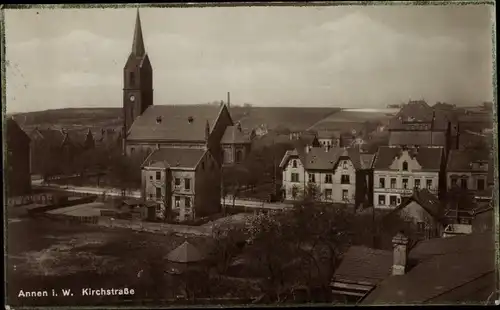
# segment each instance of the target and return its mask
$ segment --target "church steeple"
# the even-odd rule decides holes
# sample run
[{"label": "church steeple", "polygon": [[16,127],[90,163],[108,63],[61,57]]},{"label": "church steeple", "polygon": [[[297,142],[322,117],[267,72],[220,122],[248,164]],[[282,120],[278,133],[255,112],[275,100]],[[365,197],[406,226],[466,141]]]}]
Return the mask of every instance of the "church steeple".
[{"label": "church steeple", "polygon": [[132,54],[137,57],[144,56],[145,52],[145,50],[142,31],[141,22],[139,11],[139,9],[137,9],[136,21],[134,35],[132,49]]}]

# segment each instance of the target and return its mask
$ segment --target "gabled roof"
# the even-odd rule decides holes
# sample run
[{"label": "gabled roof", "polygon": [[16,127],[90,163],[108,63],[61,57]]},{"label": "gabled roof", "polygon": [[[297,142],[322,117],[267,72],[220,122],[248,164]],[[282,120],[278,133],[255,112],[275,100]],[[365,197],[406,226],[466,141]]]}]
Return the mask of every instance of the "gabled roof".
[{"label": "gabled roof", "polygon": [[[447,172],[464,171],[473,171],[472,163],[481,161],[490,164],[492,163],[490,150],[451,150],[448,157]],[[493,165],[489,166],[489,170],[494,170]]]},{"label": "gabled roof", "polygon": [[195,169],[202,158],[209,151],[204,149],[184,148],[162,148],[155,151],[147,157],[142,166],[145,167],[158,167],[175,169],[176,168],[184,168]]},{"label": "gabled roof", "polygon": [[221,144],[250,144],[251,142],[250,135],[244,132],[241,128],[236,125],[232,125],[234,126],[229,126],[227,127],[221,140]]},{"label": "gabled roof", "polygon": [[128,133],[127,140],[145,140],[168,141],[184,141],[201,142],[205,141],[205,132],[207,121],[209,124],[211,133],[220,115],[224,113],[230,118],[226,105],[221,107],[212,105],[166,105],[164,106],[149,106],[144,113],[135,120]]},{"label": "gabled roof", "polygon": [[192,263],[202,261],[206,257],[198,250],[199,249],[187,241],[186,241],[170,252],[166,257],[168,261],[176,263]]},{"label": "gabled roof", "polygon": [[[448,123],[454,121],[453,114],[448,111],[444,111],[440,109],[434,109],[421,99],[417,101],[411,101],[402,107],[399,113],[390,121],[389,130],[406,130],[417,124],[431,124],[434,118],[434,121],[432,126],[433,130],[446,130]],[[427,130],[431,129],[429,126]]]},{"label": "gabled roof", "polygon": [[363,169],[371,169],[365,166],[366,160],[370,161],[368,157],[364,158],[365,162],[362,162],[361,154],[357,148],[345,148],[339,147],[331,148],[327,150],[323,147],[312,147],[308,153],[304,151],[295,149],[295,150],[286,152],[280,164],[281,169],[285,166],[291,156],[295,156],[300,159],[306,170],[333,170],[338,163],[339,159],[344,158],[350,159],[353,165],[356,170]]},{"label": "gabled roof", "polygon": [[391,131],[389,137],[389,145],[407,145],[430,146],[446,146],[446,133],[437,131]]},{"label": "gabled roof", "polygon": [[351,246],[344,255],[342,261],[336,271],[334,277],[334,281],[342,282],[342,281],[368,284],[371,285],[376,285],[390,275],[393,262],[393,255],[392,251],[380,250],[370,248],[363,246]]},{"label": "gabled roof", "polygon": [[[422,170],[431,170],[436,171],[440,170],[441,162],[443,155],[443,149],[438,147],[420,147],[418,148],[407,148],[407,149],[411,156],[416,157],[417,162],[422,166]],[[404,148],[399,147],[380,146],[375,158],[374,163],[374,169],[388,170],[391,165],[396,158],[402,155]]]},{"label": "gabled roof", "polygon": [[46,143],[50,145],[50,146],[57,147],[61,146],[65,138],[65,135],[62,130],[56,129],[46,128],[48,129],[38,129],[38,128],[33,131],[32,135],[40,135],[44,141]]},{"label": "gabled roof", "polygon": [[495,271],[494,252],[494,244],[491,232],[487,233],[474,234],[443,238],[437,238],[421,241],[410,251],[409,256],[410,261],[415,261],[416,265],[403,276],[391,276],[379,284],[364,300],[362,304],[387,303],[430,303],[443,302],[442,295],[453,293],[455,299],[444,302],[454,302],[458,300],[466,300],[477,296],[477,289],[474,285],[469,289],[464,289],[464,287]]},{"label": "gabled roof", "polygon": [[362,169],[372,169],[373,165],[373,162],[375,158],[375,154],[361,154],[361,161]]},{"label": "gabled roof", "polygon": [[444,208],[437,196],[433,194],[427,189],[421,189],[417,191],[414,191],[413,195],[407,198],[403,199],[402,203],[398,206],[391,212],[397,212],[400,210],[405,208],[409,204],[413,201],[417,203],[425,210],[434,218],[438,220],[442,219]]}]

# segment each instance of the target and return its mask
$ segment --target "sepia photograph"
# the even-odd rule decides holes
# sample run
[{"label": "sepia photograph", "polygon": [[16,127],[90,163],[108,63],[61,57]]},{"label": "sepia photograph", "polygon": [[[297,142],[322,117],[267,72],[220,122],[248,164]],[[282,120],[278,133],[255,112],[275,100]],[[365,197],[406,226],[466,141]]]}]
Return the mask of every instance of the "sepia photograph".
[{"label": "sepia photograph", "polygon": [[5,306],[10,309],[29,307],[183,307],[391,305],[500,305],[498,178],[495,1],[356,2],[258,3],[74,5],[3,5],[1,10],[2,40],[3,161]]}]

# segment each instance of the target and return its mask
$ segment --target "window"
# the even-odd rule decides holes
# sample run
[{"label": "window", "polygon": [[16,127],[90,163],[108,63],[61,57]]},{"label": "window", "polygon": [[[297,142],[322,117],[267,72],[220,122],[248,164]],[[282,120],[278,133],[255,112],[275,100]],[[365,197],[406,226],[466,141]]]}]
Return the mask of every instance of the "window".
[{"label": "window", "polygon": [[390,205],[392,206],[396,206],[397,204],[397,196],[392,195],[388,198],[390,198]]},{"label": "window", "polygon": [[432,187],[432,179],[427,179],[426,182],[426,187],[427,189],[431,189]]},{"label": "window", "polygon": [[184,188],[185,186],[185,190],[190,190],[190,179],[186,178],[184,180],[185,185]]},{"label": "window", "polygon": [[420,189],[421,184],[421,180],[419,179],[415,179],[414,182],[414,186],[416,189]]},{"label": "window", "polygon": [[134,154],[135,150],[136,149],[132,147],[131,149],[130,147],[130,153],[133,154]]},{"label": "window", "polygon": [[241,162],[242,158],[242,154],[241,150],[237,150],[236,153],[236,161],[237,163]]},{"label": "window", "polygon": [[418,222],[417,225],[417,230],[419,233],[423,233],[425,230],[425,223],[423,222]]},{"label": "window", "polygon": [[161,172],[157,171],[156,174],[156,180],[161,180]]},{"label": "window", "polygon": [[406,189],[408,188],[408,180],[409,179],[406,178],[402,179],[403,184],[403,188]]},{"label": "window", "polygon": [[343,161],[343,169],[347,169],[348,168],[347,163],[347,161]]},{"label": "window", "polygon": [[349,199],[348,194],[348,190],[342,190],[342,198],[344,201],[348,201]]},{"label": "window", "polygon": [[153,197],[153,194],[149,194],[149,197],[152,201]]},{"label": "window", "polygon": [[380,178],[379,181],[379,187],[381,188],[385,188],[385,178]]},{"label": "window", "polygon": [[161,188],[156,188],[156,197],[157,199],[161,199],[162,195],[162,191]]},{"label": "window", "polygon": [[467,184],[467,180],[468,179],[464,178],[462,179],[461,180],[461,187],[462,189],[466,189],[468,188]]},{"label": "window", "polygon": [[179,178],[175,178],[175,182],[174,180],[175,184],[174,182],[175,186],[180,186],[180,179]]},{"label": "window", "polygon": [[379,195],[378,198],[378,204],[381,205],[385,205],[385,197],[386,199],[385,195]]},{"label": "window", "polygon": [[342,175],[341,178],[341,184],[350,184],[350,180],[349,175]]},{"label": "window", "polygon": [[291,182],[298,183],[299,181],[299,174],[297,173],[291,173]]},{"label": "window", "polygon": [[134,86],[135,84],[135,73],[133,72],[129,72],[129,80],[130,86]]},{"label": "window", "polygon": [[153,180],[153,176],[151,174],[149,177],[150,180]]},{"label": "window", "polygon": [[481,191],[485,189],[485,183],[484,179],[478,179],[477,182],[477,190]]},{"label": "window", "polygon": [[179,208],[180,206],[180,198],[179,196],[175,196],[175,206],[174,204],[175,208]]},{"label": "window", "polygon": [[408,171],[408,164],[405,160],[402,164],[402,170],[404,171]]},{"label": "window", "polygon": [[391,178],[390,181],[390,185],[391,189],[397,188],[396,187],[396,178]]},{"label": "window", "polygon": [[314,183],[315,183],[315,174],[309,174],[309,182]]},{"label": "window", "polygon": [[292,166],[293,168],[297,168],[297,161],[295,160],[292,161]]},{"label": "window", "polygon": [[453,177],[455,178],[451,178],[451,185],[454,186],[452,187],[457,186],[457,182],[458,182],[457,178]]},{"label": "window", "polygon": [[325,199],[327,200],[331,200],[332,198],[332,189],[325,189]]},{"label": "window", "polygon": [[332,174],[326,174],[325,177],[325,183],[330,184],[334,183],[333,182]]},{"label": "window", "polygon": [[189,197],[185,197],[185,207],[187,208],[191,208],[191,198]]}]

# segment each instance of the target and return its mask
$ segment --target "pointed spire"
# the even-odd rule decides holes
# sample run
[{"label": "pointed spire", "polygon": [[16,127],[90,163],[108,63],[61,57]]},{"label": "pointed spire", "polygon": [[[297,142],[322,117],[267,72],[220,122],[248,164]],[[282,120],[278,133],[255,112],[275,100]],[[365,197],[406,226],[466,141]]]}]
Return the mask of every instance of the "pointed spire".
[{"label": "pointed spire", "polygon": [[145,50],[142,32],[141,22],[140,18],[139,9],[137,9],[136,23],[135,26],[133,42],[132,49],[132,53],[136,56],[142,56],[145,54]]}]

